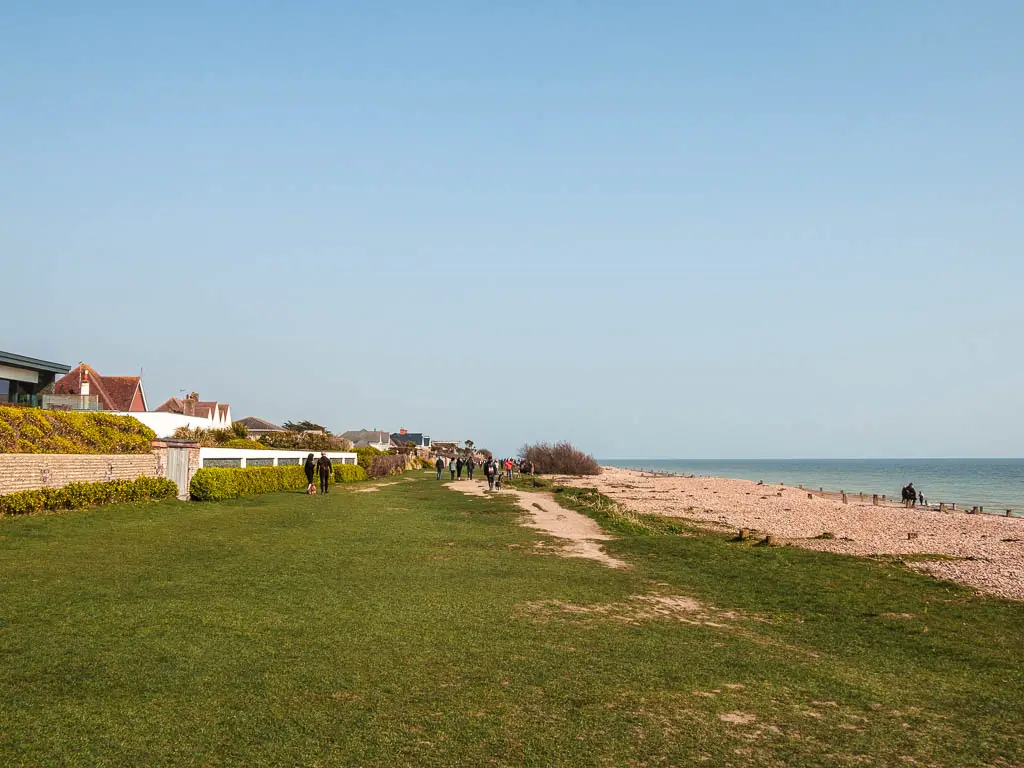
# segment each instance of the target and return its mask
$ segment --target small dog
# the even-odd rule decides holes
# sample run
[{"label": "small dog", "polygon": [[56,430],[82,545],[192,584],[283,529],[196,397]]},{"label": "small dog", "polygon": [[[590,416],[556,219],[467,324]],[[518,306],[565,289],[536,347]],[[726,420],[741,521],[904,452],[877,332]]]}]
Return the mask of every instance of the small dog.
[{"label": "small dog", "polygon": [[315,483],[309,483],[308,488],[307,486],[306,494],[311,496],[317,494],[317,488]]}]

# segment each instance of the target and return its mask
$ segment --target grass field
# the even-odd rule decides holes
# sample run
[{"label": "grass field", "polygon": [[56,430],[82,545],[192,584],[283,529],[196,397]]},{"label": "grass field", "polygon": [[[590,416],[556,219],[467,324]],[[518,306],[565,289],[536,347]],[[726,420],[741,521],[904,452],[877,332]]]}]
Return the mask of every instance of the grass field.
[{"label": "grass field", "polygon": [[623,525],[608,550],[634,566],[626,571],[553,555],[549,539],[516,523],[520,514],[506,497],[473,498],[443,488],[426,473],[414,473],[371,494],[341,486],[324,498],[284,493],[220,504],[153,503],[0,522],[0,766],[271,766],[400,765],[1024,766],[1024,605],[981,598],[894,565],[787,548],[752,547],[712,534],[643,531]]}]

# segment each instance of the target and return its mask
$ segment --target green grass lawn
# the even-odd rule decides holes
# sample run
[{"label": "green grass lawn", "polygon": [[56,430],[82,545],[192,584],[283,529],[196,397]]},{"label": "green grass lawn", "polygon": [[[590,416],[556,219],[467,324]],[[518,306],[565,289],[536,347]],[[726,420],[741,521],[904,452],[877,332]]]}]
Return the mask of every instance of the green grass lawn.
[{"label": "green grass lawn", "polygon": [[[730,543],[721,535],[624,531],[607,549],[634,566],[627,572],[551,555],[544,536],[517,524],[519,513],[506,498],[474,498],[445,489],[421,472],[369,494],[340,486],[325,497],[288,493],[218,504],[153,503],[0,522],[0,766],[665,765],[1024,766],[1024,606],[973,595],[889,564],[799,550]],[[685,596],[701,601],[701,610],[660,617],[634,596]]]}]

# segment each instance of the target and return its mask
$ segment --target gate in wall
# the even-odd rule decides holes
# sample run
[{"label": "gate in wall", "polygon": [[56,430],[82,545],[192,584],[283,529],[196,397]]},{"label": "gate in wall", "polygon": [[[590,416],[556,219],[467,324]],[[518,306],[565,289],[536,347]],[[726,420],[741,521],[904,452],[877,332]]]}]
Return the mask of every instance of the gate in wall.
[{"label": "gate in wall", "polygon": [[168,455],[166,473],[166,478],[176,483],[178,490],[178,499],[187,500],[189,496],[189,448],[170,445],[168,449]]}]

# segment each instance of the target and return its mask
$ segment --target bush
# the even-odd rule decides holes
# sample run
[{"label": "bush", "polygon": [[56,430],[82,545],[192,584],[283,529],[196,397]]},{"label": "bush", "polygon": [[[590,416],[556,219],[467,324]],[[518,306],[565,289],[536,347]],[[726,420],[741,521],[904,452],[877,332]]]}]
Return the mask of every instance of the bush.
[{"label": "bush", "polygon": [[[173,434],[174,438],[192,440],[197,442],[203,447],[253,447],[248,443],[243,446],[232,446],[231,444],[239,440],[244,440],[245,435],[239,436],[238,431],[248,432],[244,425],[238,425],[241,430],[236,430],[233,426],[229,428],[216,429],[199,427],[191,428],[186,426],[178,427]],[[257,448],[265,447],[257,444]]]},{"label": "bush", "polygon": [[259,438],[260,442],[267,447],[285,450],[328,451],[350,451],[354,444],[345,438],[325,433],[314,433],[288,432],[274,432],[263,435]]},{"label": "bush", "polygon": [[223,444],[223,447],[245,449],[264,450],[268,450],[267,447],[258,441],[240,438],[229,440],[229,441]]},{"label": "bush", "polygon": [[403,473],[406,469],[406,456],[398,455],[382,454],[374,457],[369,473],[369,477],[378,478]]},{"label": "bush", "polygon": [[0,406],[0,453],[44,453],[97,454],[140,454],[150,452],[155,433],[133,417],[99,412],[70,412]]},{"label": "bush", "polygon": [[378,456],[383,456],[388,454],[378,449],[368,446],[355,449],[354,451],[357,455],[357,464],[369,473],[371,469],[374,459]]},{"label": "bush", "polygon": [[368,474],[366,470],[357,464],[338,464],[334,470],[334,478],[336,483],[344,483],[364,481],[368,479]]},{"label": "bush", "polygon": [[60,488],[50,488],[19,492],[0,497],[0,515],[12,515],[29,514],[43,511],[64,510],[100,506],[108,504],[174,498],[178,493],[176,483],[165,478],[149,477],[140,477],[135,480],[122,480],[93,483],[73,483]]},{"label": "bush", "polygon": [[593,457],[577,449],[568,442],[564,441],[553,445],[548,443],[528,444],[521,448],[519,454],[520,458],[533,464],[536,473],[541,474],[596,475],[601,474],[601,468]]},{"label": "bush", "polygon": [[190,495],[193,501],[215,501],[252,496],[278,491],[301,490],[308,486],[303,466],[297,465],[280,467],[220,468],[203,468],[197,471],[190,482]]}]

